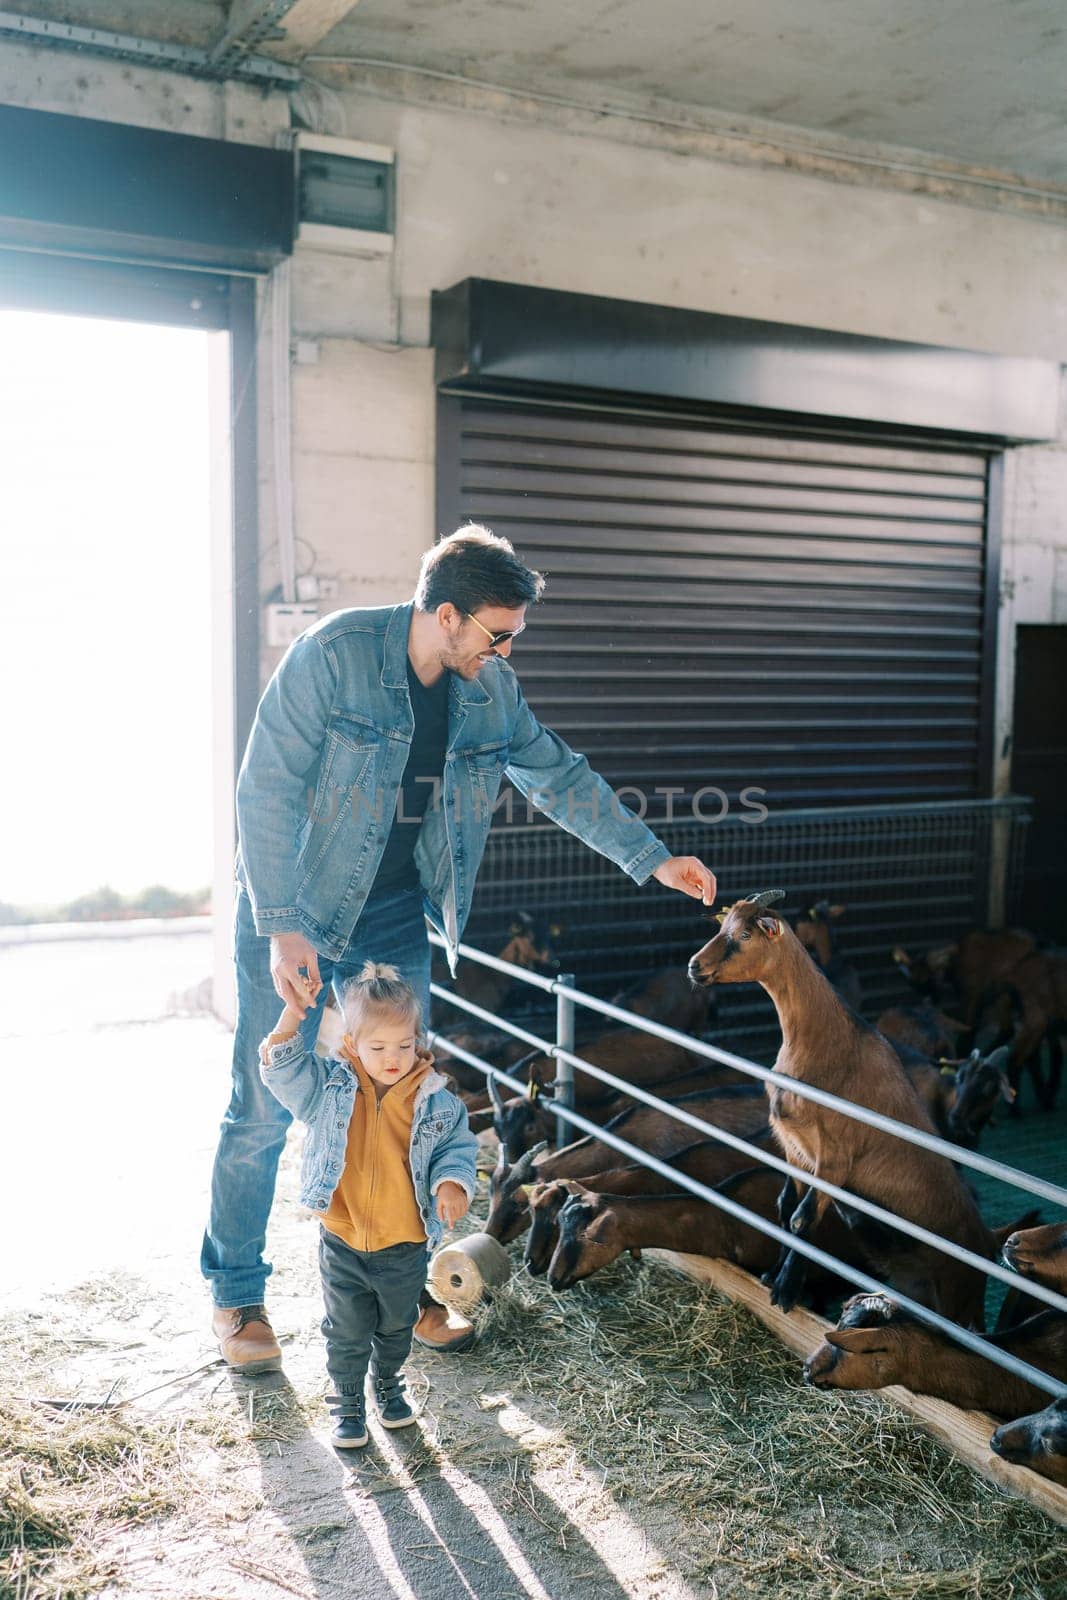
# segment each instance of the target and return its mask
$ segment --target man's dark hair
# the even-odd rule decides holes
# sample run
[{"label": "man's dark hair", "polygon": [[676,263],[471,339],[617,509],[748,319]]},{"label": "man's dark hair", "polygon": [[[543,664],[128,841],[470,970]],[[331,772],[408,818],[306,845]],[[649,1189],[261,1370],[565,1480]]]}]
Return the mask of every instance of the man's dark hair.
[{"label": "man's dark hair", "polygon": [[414,599],[417,609],[433,613],[442,603],[449,602],[465,613],[473,613],[480,605],[514,609],[535,602],[540,598],[545,581],[542,575],[526,566],[516,554],[511,543],[482,526],[470,524],[437,543],[423,555]]}]

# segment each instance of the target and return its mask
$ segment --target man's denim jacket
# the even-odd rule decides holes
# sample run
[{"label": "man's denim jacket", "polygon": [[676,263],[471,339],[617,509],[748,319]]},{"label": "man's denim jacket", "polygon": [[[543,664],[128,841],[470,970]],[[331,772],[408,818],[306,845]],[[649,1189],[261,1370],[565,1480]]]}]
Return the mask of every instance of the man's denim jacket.
[{"label": "man's denim jacket", "polygon": [[[350,1124],[359,1087],[358,1078],[348,1063],[338,1057],[327,1058],[308,1050],[302,1036],[298,1034],[267,1047],[259,1071],[266,1086],[292,1115],[307,1126],[301,1167],[300,1204],[319,1214],[327,1210],[342,1173]],[[445,1085],[445,1079],[432,1069],[415,1091],[409,1158],[414,1190],[431,1252],[440,1244],[444,1232],[432,1197],[442,1182],[449,1180],[459,1183],[471,1201],[475,1196],[477,1140],[469,1127],[466,1107]]]},{"label": "man's denim jacket", "polygon": [[[410,748],[414,723],[407,683],[407,642],[413,607],[411,602],[390,607],[347,609],[323,618],[295,640],[273,674],[259,705],[237,782],[237,879],[249,892],[257,934],[303,933],[319,953],[337,960],[349,941],[380,862]],[[472,682],[450,674],[448,740],[440,797],[430,797],[414,854],[427,917],[445,939],[452,973],[503,774],[525,798],[642,884],[671,853],[576,752],[532,715],[510,664],[495,656]]]}]

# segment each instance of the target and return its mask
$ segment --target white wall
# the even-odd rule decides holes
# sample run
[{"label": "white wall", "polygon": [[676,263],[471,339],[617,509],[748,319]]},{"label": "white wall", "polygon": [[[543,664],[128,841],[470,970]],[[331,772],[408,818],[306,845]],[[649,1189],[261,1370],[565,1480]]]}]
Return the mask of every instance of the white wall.
[{"label": "white wall", "polygon": [[[458,111],[412,107],[342,95],[350,134],[397,148],[400,217],[396,266],[400,337],[407,343],[427,342],[430,290],[475,275],[616,297],[999,352],[1067,357],[1067,227],[892,192],[844,185],[792,172],[717,163],[542,126],[517,126]],[[343,287],[320,281],[313,303],[301,302],[298,320],[306,327],[342,332],[345,304],[354,316],[375,304],[381,317],[377,338],[390,334],[378,269],[354,271]]]}]

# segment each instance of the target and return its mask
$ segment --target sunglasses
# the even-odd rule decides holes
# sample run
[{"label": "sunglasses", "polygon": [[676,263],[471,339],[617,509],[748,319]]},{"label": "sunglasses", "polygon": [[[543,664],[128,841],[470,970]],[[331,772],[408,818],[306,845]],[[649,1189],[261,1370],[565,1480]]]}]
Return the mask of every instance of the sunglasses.
[{"label": "sunglasses", "polygon": [[525,631],[525,624],[515,630],[505,630],[495,634],[491,633],[472,613],[468,612],[464,614],[477,625],[487,637],[489,648],[494,648],[516,637]]}]

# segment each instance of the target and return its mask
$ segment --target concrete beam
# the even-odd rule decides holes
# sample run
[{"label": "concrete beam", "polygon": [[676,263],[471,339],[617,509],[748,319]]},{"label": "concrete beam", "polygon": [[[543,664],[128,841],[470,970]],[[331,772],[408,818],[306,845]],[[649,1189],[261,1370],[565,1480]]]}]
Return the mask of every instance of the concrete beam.
[{"label": "concrete beam", "polygon": [[278,60],[295,63],[311,52],[358,4],[360,0],[296,0],[280,24],[284,38],[265,44],[265,52]]},{"label": "concrete beam", "polygon": [[239,61],[253,50],[259,48],[277,60],[294,63],[303,58],[353,9],[359,0],[231,0],[227,23],[209,54],[221,72],[231,72]]}]

